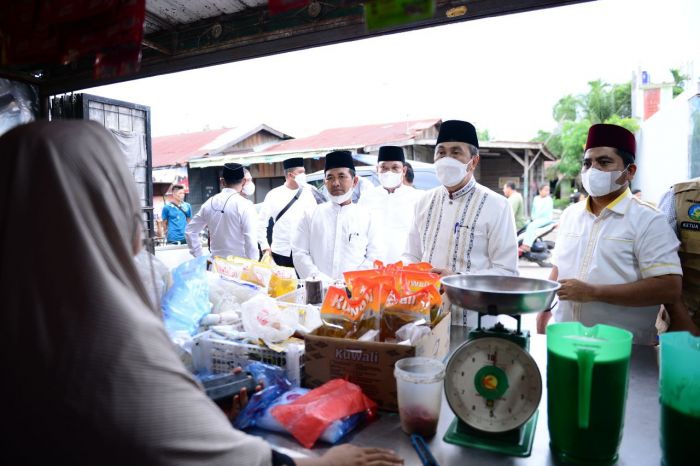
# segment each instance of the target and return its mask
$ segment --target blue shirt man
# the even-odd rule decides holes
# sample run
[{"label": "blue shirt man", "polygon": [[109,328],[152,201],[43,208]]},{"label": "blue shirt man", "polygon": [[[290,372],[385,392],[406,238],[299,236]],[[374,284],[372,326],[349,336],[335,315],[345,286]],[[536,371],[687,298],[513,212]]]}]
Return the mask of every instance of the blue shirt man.
[{"label": "blue shirt man", "polygon": [[174,185],[172,189],[172,202],[168,202],[162,209],[162,217],[163,223],[166,233],[167,244],[186,244],[185,235],[185,227],[192,217],[192,212],[190,204],[184,201],[185,193],[184,185]]}]

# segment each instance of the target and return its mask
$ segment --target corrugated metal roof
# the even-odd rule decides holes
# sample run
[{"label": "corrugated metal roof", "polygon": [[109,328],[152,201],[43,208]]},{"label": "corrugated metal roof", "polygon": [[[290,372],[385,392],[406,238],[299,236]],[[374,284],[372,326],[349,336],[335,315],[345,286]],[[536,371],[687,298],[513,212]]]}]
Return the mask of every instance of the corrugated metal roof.
[{"label": "corrugated metal roof", "polygon": [[254,126],[247,126],[228,128],[192,133],[154,137],[152,145],[153,157],[153,167],[171,166],[185,163],[191,159],[209,154],[214,155],[223,153],[230,147],[261,131],[266,131],[281,139],[292,137],[264,124]]},{"label": "corrugated metal roof", "polygon": [[176,165],[185,163],[191,158],[199,157],[207,153],[205,147],[221,136],[233,130],[229,128],[208,131],[195,133],[161,136],[152,138],[152,157],[153,167],[159,167]]},{"label": "corrugated metal roof", "polygon": [[424,131],[440,123],[440,119],[413,120],[409,121],[327,129],[316,135],[302,138],[287,140],[268,147],[263,151],[240,154],[199,158],[190,160],[190,167],[220,166],[224,163],[235,162],[245,164],[278,162],[290,157],[315,158],[323,157],[328,151],[345,149],[353,151],[364,148],[390,144],[405,145],[410,144],[416,138],[422,137]]},{"label": "corrugated metal roof", "polygon": [[265,152],[274,153],[289,152],[299,150],[319,150],[352,149],[363,148],[367,146],[384,145],[413,139],[422,135],[423,131],[436,125],[442,120],[435,118],[433,119],[417,120],[380,124],[328,129],[323,131],[316,135],[303,138],[288,140],[267,148]]}]

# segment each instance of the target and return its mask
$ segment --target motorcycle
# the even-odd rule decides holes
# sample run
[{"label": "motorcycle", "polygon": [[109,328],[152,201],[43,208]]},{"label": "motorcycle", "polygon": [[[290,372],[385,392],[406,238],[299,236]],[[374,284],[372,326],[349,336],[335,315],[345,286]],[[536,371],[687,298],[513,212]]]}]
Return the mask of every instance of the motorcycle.
[{"label": "motorcycle", "polygon": [[551,251],[555,246],[555,242],[551,240],[546,240],[543,238],[559,227],[558,222],[552,222],[537,229],[536,234],[536,238],[528,252],[523,247],[523,242],[527,225],[523,226],[517,233],[518,245],[518,255],[519,259],[523,259],[528,261],[537,263],[540,267],[552,267],[550,260],[552,254]]}]

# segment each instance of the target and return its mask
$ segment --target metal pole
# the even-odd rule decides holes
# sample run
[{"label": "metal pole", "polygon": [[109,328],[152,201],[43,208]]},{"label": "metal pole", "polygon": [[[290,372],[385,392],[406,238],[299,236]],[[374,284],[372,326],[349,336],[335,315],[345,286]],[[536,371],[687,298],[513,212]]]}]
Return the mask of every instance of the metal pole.
[{"label": "metal pole", "polygon": [[523,181],[524,179],[523,193],[525,212],[526,217],[529,217],[530,209],[529,188],[529,184],[530,180],[529,173],[530,166],[529,159],[530,155],[528,150],[524,150],[524,164]]}]

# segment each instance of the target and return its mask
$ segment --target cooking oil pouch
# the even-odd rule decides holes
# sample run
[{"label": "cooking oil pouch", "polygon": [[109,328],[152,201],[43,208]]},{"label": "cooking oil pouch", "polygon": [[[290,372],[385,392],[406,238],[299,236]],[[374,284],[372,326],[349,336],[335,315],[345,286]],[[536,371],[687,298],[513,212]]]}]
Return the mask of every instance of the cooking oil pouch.
[{"label": "cooking oil pouch", "polygon": [[399,289],[403,295],[414,293],[428,286],[432,286],[437,290],[439,290],[440,284],[440,277],[438,274],[413,270],[404,270],[400,272],[399,280],[401,284]]},{"label": "cooking oil pouch", "polygon": [[417,271],[428,272],[434,268],[432,264],[425,262],[420,262],[418,263],[412,263],[407,265],[402,268],[405,270],[413,270]]},{"label": "cooking oil pouch", "polygon": [[377,279],[382,276],[381,270],[375,269],[369,269],[365,270],[359,270],[344,272],[343,275],[345,283],[348,289],[352,294],[354,285],[357,280],[367,280],[369,281]]},{"label": "cooking oil pouch", "polygon": [[346,290],[335,286],[329,288],[321,308],[321,315],[322,325],[315,331],[316,335],[340,338],[357,338],[370,329],[378,327],[378,317],[381,311],[380,294],[380,285],[368,286],[364,281],[358,280],[359,287],[352,298],[348,297]]},{"label": "cooking oil pouch", "polygon": [[223,278],[234,281],[243,281],[241,277],[243,273],[244,265],[239,263],[235,263],[225,258],[217,256],[213,258],[213,271],[217,273]]},{"label": "cooking oil pouch", "polygon": [[243,266],[241,274],[241,280],[259,285],[268,289],[273,273],[273,267],[247,258],[234,257],[232,260],[234,264],[240,264]]},{"label": "cooking oil pouch", "polygon": [[435,287],[431,285],[425,287],[417,292],[400,296],[394,293],[389,295],[381,315],[380,334],[380,341],[394,341],[396,338],[396,333],[399,329],[408,324],[422,319],[431,323],[437,318],[442,302],[441,295]]},{"label": "cooking oil pouch", "polygon": [[269,284],[268,293],[270,296],[275,298],[291,292],[297,289],[298,285],[295,269],[290,267],[274,266],[272,268],[272,273]]}]

